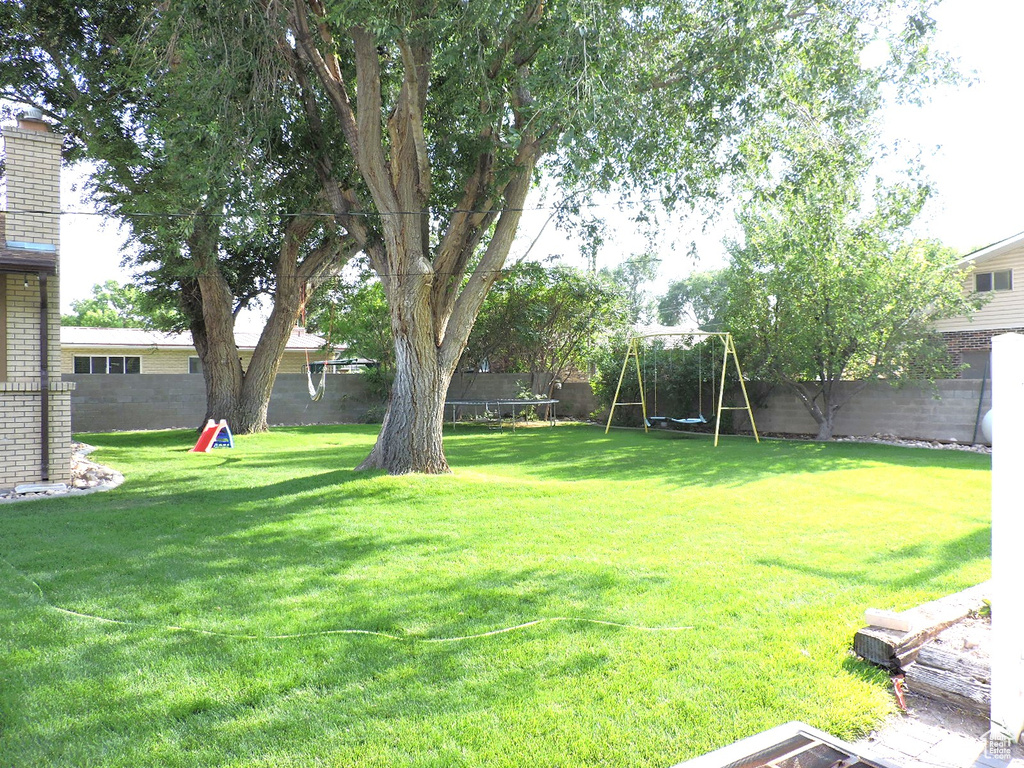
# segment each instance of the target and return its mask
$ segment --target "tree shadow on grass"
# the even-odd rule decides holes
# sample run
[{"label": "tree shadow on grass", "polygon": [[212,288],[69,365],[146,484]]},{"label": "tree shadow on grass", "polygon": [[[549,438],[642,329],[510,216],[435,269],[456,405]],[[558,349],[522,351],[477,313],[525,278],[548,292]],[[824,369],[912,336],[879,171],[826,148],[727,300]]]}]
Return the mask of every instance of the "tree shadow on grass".
[{"label": "tree shadow on grass", "polygon": [[[923,545],[916,545],[878,555],[867,560],[858,568],[845,570],[831,569],[783,558],[760,558],[754,562],[764,566],[781,568],[851,586],[869,585],[891,591],[925,587],[929,584],[960,569],[968,563],[986,559],[991,555],[991,526],[979,528],[954,540],[946,542],[934,548]],[[904,562],[922,559],[927,556],[927,566],[911,569],[906,568]]]},{"label": "tree shadow on grass", "polygon": [[588,479],[620,481],[654,478],[673,487],[733,487],[777,475],[819,473],[862,468],[873,463],[894,466],[969,469],[987,469],[987,457],[959,452],[918,450],[866,444],[765,441],[756,444],[752,438],[725,436],[716,449],[711,436],[693,436],[685,441],[657,433],[646,434],[641,431],[615,430],[607,435],[597,427],[558,426],[550,430],[525,430],[505,435],[448,435],[446,449],[453,468],[515,465],[518,471],[540,478],[558,480]]},{"label": "tree shadow on grass", "polygon": [[[601,677],[642,677],[650,643],[609,627],[552,625],[460,643],[430,644],[360,635],[330,635],[274,641],[266,636],[355,627],[407,637],[467,635],[551,615],[573,614],[615,619],[616,606],[650,590],[649,574],[622,571],[618,564],[551,565],[552,570],[488,562],[447,571],[441,566],[465,550],[465,544],[439,530],[389,522],[393,511],[415,503],[419,486],[350,470],[365,446],[348,445],[327,451],[304,444],[300,449],[187,457],[107,495],[53,501],[4,517],[3,554],[42,585],[50,600],[144,624],[127,628],[58,615],[33,600],[30,588],[0,597],[6,636],[16,641],[8,670],[0,672],[0,734],[24,763],[93,765],[242,763],[270,755],[294,762],[353,764],[373,753],[381,762],[412,763],[410,753],[387,754],[401,729],[406,747],[437,755],[437,764],[465,763],[464,742],[450,736],[453,723],[499,742],[552,697],[561,709],[595,707],[594,728],[624,694]],[[736,483],[793,471],[816,472],[882,463],[978,468],[980,462],[837,446],[724,444],[717,454],[708,441],[663,441],[641,435],[606,438],[598,429],[558,429],[547,434],[449,436],[449,455],[455,467],[505,466],[510,484],[523,475],[555,479],[656,479],[675,487]],[[759,562],[849,584],[916,586],[988,551],[977,532],[939,549],[930,570],[903,583],[879,577],[872,561],[845,572],[777,557]],[[709,680],[720,670],[696,651],[679,650],[672,663],[701,669]],[[166,452],[171,440],[122,438],[113,450]],[[681,673],[663,674],[661,690],[625,689],[636,700],[661,697]],[[258,635],[259,639],[199,635],[160,628],[170,624],[227,633]],[[910,562],[929,553],[909,546],[889,557]],[[696,700],[688,714],[715,717],[714,706]],[[348,521],[349,505],[364,505],[363,519]],[[355,752],[323,757],[333,742]],[[551,716],[526,726],[578,722]],[[211,486],[200,482],[217,471],[225,476]],[[486,742],[468,753],[482,763]],[[326,429],[324,443],[341,431]],[[557,647],[544,642],[557,631]],[[586,698],[603,690],[607,700]]]}]

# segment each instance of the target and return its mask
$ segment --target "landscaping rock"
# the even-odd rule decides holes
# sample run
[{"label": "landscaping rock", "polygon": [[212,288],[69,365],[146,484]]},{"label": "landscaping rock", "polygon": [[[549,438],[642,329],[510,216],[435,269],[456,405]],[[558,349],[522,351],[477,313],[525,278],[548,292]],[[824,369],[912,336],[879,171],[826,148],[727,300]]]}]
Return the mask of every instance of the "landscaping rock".
[{"label": "landscaping rock", "polygon": [[91,461],[87,457],[95,448],[84,443],[72,442],[72,478],[70,486],[62,483],[49,485],[43,484],[29,484],[17,487],[24,490],[0,491],[0,503],[32,500],[62,495],[82,495],[117,488],[124,480],[123,475],[115,470]]}]

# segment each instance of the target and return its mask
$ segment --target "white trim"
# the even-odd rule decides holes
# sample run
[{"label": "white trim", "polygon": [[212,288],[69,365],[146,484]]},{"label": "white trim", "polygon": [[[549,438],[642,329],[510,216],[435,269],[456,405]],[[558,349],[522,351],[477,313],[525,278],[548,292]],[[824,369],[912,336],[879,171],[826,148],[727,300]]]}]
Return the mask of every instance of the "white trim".
[{"label": "white trim", "polygon": [[1022,232],[973,252],[964,257],[956,263],[959,266],[965,266],[976,263],[993,257],[1002,255],[1013,250],[1019,246],[1024,246],[1024,232]]}]

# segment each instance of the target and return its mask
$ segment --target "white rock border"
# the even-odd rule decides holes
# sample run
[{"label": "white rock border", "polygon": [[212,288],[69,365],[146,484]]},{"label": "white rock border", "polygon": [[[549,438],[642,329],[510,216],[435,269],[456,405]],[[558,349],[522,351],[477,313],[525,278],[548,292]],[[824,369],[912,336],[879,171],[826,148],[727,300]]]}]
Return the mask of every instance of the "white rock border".
[{"label": "white rock border", "polygon": [[0,503],[12,503],[72,495],[72,496],[83,495],[110,490],[122,484],[125,478],[120,472],[91,461],[87,457],[96,447],[73,441],[71,462],[72,466],[72,478],[70,486],[62,484],[56,484],[51,488],[34,492],[20,493],[13,491],[0,491]]}]

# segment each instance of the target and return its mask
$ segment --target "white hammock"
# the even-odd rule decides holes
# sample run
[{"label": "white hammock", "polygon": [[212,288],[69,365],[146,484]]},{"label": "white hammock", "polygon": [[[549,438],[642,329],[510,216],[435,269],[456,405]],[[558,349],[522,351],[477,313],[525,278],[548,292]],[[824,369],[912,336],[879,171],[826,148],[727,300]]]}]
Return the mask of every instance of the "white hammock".
[{"label": "white hammock", "polygon": [[312,401],[317,402],[323,397],[325,390],[327,367],[325,363],[321,363],[321,372],[319,384],[315,386],[311,370],[311,365],[307,363],[306,371],[307,373],[307,382],[309,394]]}]

